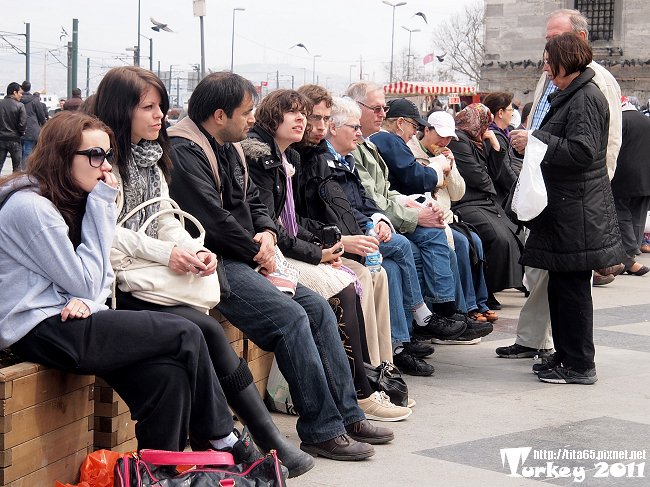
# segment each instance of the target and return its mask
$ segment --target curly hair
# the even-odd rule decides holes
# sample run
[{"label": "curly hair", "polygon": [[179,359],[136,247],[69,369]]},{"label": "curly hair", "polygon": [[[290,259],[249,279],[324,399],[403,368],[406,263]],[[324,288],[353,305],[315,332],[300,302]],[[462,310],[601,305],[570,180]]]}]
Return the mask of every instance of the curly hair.
[{"label": "curly hair", "polygon": [[312,102],[304,95],[294,90],[280,89],[271,92],[265,97],[261,101],[255,113],[256,123],[272,135],[275,135],[277,129],[284,119],[284,114],[293,111],[300,111],[307,117],[311,114],[313,107]]}]

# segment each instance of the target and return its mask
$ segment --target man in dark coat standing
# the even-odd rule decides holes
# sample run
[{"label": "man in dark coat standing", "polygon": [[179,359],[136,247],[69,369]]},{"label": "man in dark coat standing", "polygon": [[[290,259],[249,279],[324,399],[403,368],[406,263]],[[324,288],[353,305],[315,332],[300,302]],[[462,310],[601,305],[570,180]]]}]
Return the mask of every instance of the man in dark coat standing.
[{"label": "man in dark coat standing", "polygon": [[78,87],[71,90],[71,98],[66,101],[63,106],[63,110],[70,111],[77,111],[82,102],[81,91]]},{"label": "man in dark coat standing", "polygon": [[22,161],[21,138],[25,134],[26,120],[26,114],[24,106],[20,102],[23,92],[21,85],[16,82],[12,82],[7,87],[6,96],[0,102],[0,174],[7,154],[10,154],[14,171],[20,170]]},{"label": "man in dark coat standing", "polygon": [[45,124],[46,118],[41,105],[40,99],[30,92],[31,88],[31,83],[25,80],[22,84],[23,95],[20,102],[25,106],[27,121],[25,133],[21,139],[22,151],[22,159],[23,165],[35,146],[39,135],[41,126]]},{"label": "man in dark coat standing", "polygon": [[640,252],[639,248],[642,243],[647,214],[650,208],[650,119],[637,110],[624,96],[622,110],[622,145],[617,161],[617,169],[612,182],[612,187],[620,231],[627,257],[624,263],[627,273],[642,276],[650,271],[648,267],[636,262],[635,258]]}]

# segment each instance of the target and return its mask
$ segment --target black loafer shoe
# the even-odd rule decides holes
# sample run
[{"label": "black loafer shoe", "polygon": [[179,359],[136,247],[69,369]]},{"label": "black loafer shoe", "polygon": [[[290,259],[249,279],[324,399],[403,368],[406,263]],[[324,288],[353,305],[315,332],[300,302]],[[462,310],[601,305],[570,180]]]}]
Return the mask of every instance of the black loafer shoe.
[{"label": "black loafer shoe", "polygon": [[314,456],[320,456],[334,460],[345,461],[351,461],[362,460],[370,457],[375,454],[374,448],[370,445],[366,443],[356,441],[346,434],[338,436],[332,439],[319,443],[313,444],[302,442],[299,447],[304,451]]},{"label": "black loafer shoe", "polygon": [[371,424],[368,420],[365,419],[346,426],[346,430],[349,436],[358,442],[362,442],[370,444],[384,444],[394,440],[394,434],[390,429],[383,427],[378,427]]}]

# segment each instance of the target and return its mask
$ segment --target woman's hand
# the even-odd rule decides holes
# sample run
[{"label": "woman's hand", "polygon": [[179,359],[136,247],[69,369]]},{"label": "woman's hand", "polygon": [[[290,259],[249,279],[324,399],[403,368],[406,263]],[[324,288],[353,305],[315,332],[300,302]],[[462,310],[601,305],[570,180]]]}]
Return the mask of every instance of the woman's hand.
[{"label": "woman's hand", "polygon": [[203,277],[211,275],[216,272],[218,260],[216,254],[206,251],[199,251],[196,255],[199,260],[203,262],[206,266],[206,271],[200,271],[199,275]]},{"label": "woman's hand", "polygon": [[118,183],[117,179],[114,174],[110,171],[105,171],[104,170],[102,179],[104,183],[112,187],[112,188],[116,188],[118,187]]},{"label": "woman's hand", "polygon": [[512,130],[510,133],[510,141],[513,148],[520,154],[524,154],[525,150],[528,140],[528,130]]},{"label": "woman's hand", "polygon": [[500,145],[496,137],[496,136],[492,130],[488,129],[483,135],[483,140],[488,140],[492,148],[496,151],[500,151]]},{"label": "woman's hand", "polygon": [[79,299],[73,298],[66,305],[61,312],[61,321],[66,321],[68,318],[73,319],[83,319],[87,318],[91,315],[91,311],[85,303]]},{"label": "woman's hand", "polygon": [[320,262],[323,263],[333,263],[338,260],[340,260],[340,256],[344,250],[343,242],[339,242],[330,248],[326,249],[322,249],[322,256]]},{"label": "woman's hand", "polygon": [[[190,273],[202,275],[207,271],[208,267],[199,257],[186,250],[176,246],[172,250],[168,265],[171,270],[177,273],[182,274]],[[214,263],[216,269],[216,262],[215,264]]]},{"label": "woman's hand", "polygon": [[383,221],[379,221],[375,227],[375,230],[377,234],[379,242],[386,242],[390,241],[392,232],[390,227],[387,223]]},{"label": "woman's hand", "polygon": [[365,257],[368,253],[377,251],[379,247],[379,243],[377,239],[371,236],[359,235],[346,235],[342,237],[342,241],[347,251],[351,253]]}]

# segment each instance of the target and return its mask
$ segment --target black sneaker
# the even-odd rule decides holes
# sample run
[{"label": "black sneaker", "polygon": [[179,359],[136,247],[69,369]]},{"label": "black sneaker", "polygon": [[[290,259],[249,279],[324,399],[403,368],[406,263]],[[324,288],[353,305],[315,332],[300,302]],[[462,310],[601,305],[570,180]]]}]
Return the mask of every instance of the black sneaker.
[{"label": "black sneaker", "polygon": [[464,314],[457,313],[453,315],[453,319],[464,320],[467,326],[466,330],[461,334],[459,338],[471,339],[484,337],[493,332],[493,324],[490,322],[483,322],[475,320]]},{"label": "black sneaker", "polygon": [[576,384],[591,385],[598,381],[595,368],[581,370],[563,366],[564,365],[559,365],[551,369],[541,371],[537,374],[540,381],[549,383],[566,384]]},{"label": "black sneaker", "polygon": [[413,328],[413,334],[416,338],[425,340],[435,338],[444,340],[457,338],[459,336],[464,332],[467,326],[464,320],[458,320],[441,316],[433,313],[426,321],[426,326],[420,326],[416,324]]},{"label": "black sneaker", "polygon": [[433,345],[422,342],[415,340],[410,341],[412,342],[404,342],[403,345],[404,350],[411,355],[417,358],[424,358],[429,356],[435,352]]},{"label": "black sneaker", "polygon": [[554,351],[551,349],[536,349],[520,345],[516,343],[505,347],[499,347],[496,349],[496,353],[499,357],[512,359],[527,358],[541,357],[541,358],[549,356]]},{"label": "black sneaker", "polygon": [[234,460],[236,464],[250,464],[264,457],[256,447],[249,432],[247,427],[243,427],[241,434],[236,428],[232,432],[238,437],[238,441],[234,444],[232,448],[227,448],[219,451],[227,451],[232,453]]},{"label": "black sneaker", "polygon": [[546,371],[552,369],[560,364],[560,360],[557,360],[557,354],[553,353],[541,359],[541,362],[533,364],[532,369],[533,373],[537,374],[542,371]]},{"label": "black sneaker", "polygon": [[410,375],[419,376],[431,376],[434,372],[434,367],[420,358],[415,357],[404,350],[402,350],[393,356],[393,364],[398,368],[400,372]]}]

